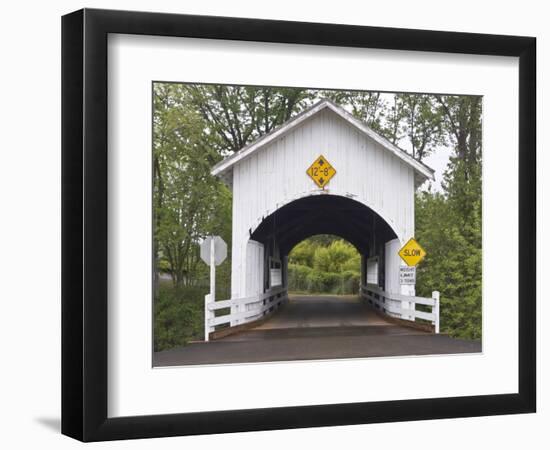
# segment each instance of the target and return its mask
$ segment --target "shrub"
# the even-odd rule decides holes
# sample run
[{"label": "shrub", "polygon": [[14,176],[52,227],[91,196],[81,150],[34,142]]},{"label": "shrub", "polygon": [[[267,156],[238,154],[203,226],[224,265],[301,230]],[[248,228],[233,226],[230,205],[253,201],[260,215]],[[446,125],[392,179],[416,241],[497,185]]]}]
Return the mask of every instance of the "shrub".
[{"label": "shrub", "polygon": [[313,269],[304,265],[289,263],[288,268],[288,282],[290,291],[300,291],[300,292],[308,290],[308,277]]},{"label": "shrub", "polygon": [[293,249],[289,257],[289,263],[296,264],[304,266],[313,267],[313,263],[314,255],[316,248],[315,244],[309,240],[305,240],[296,245]]},{"label": "shrub", "polygon": [[322,293],[339,295],[352,294],[357,294],[361,275],[357,272],[348,270],[340,273],[318,271],[309,267],[296,264],[289,264],[288,268],[289,290],[295,292]]},{"label": "shrub", "polygon": [[176,288],[169,282],[161,283],[158,296],[154,303],[154,351],[160,351],[185,345],[191,340],[203,339],[204,315],[203,311],[204,297],[208,290],[204,288],[188,287]]},{"label": "shrub", "polygon": [[356,249],[350,244],[342,240],[335,240],[326,247],[316,247],[313,260],[313,267],[318,270],[326,272],[334,272],[336,273],[342,271],[345,264],[347,268],[351,268],[353,263],[360,265],[360,257],[358,254]]},{"label": "shrub", "polygon": [[288,276],[289,290],[296,292],[339,294],[356,294],[359,288],[360,278],[361,257],[355,248],[349,243],[339,238],[327,235],[320,235],[303,241],[294,248],[289,256]]}]

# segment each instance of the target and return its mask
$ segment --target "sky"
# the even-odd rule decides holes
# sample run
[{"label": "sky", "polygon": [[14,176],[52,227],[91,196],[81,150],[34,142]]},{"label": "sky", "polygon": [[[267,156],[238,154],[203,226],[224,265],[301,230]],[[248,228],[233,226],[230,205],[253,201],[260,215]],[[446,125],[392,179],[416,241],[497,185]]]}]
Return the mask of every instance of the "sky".
[{"label": "sky", "polygon": [[[449,159],[452,154],[452,147],[438,147],[436,151],[424,158],[423,162],[430,167],[435,170],[435,175],[434,173],[435,180],[432,184],[432,190],[441,192],[442,190],[441,183],[443,178],[443,174],[449,162]],[[426,189],[429,183],[425,183],[422,187],[422,189]]]}]

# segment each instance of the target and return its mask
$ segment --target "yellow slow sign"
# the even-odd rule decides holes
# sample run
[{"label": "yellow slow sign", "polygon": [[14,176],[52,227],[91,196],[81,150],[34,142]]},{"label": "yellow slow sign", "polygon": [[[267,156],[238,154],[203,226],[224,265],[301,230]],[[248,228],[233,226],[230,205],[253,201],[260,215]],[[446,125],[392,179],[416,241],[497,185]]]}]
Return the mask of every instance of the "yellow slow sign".
[{"label": "yellow slow sign", "polygon": [[399,256],[403,259],[408,266],[415,266],[423,260],[426,255],[426,252],[414,238],[411,238],[398,252]]},{"label": "yellow slow sign", "polygon": [[318,187],[323,188],[330,180],[336,173],[336,171],[323,155],[319,156],[307,170],[307,174],[311,177]]}]

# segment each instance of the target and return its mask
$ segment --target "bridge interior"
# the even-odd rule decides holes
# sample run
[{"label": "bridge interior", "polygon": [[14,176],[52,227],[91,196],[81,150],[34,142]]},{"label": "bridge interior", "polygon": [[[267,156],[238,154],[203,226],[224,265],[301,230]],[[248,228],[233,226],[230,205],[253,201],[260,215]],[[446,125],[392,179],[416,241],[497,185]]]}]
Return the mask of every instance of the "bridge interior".
[{"label": "bridge interior", "polygon": [[366,206],[350,198],[325,194],[321,194],[296,200],[284,206],[263,220],[256,230],[251,235],[251,239],[264,243],[276,242],[282,255],[286,256],[294,246],[303,240],[311,236],[321,234],[332,234],[343,238],[351,243],[363,254],[368,254],[371,247],[377,243],[383,243],[396,237],[390,226],[376,213]]},{"label": "bridge interior", "polygon": [[326,295],[291,295],[288,303],[268,320],[250,329],[225,338],[228,341],[239,341],[260,339],[265,340],[285,338],[304,338],[334,336],[351,336],[397,334],[422,334],[427,332],[396,325],[362,301],[355,295],[338,296]]},{"label": "bridge interior", "polygon": [[[342,238],[354,245],[362,257],[362,282],[366,282],[366,273],[365,260],[371,256],[378,255],[380,259],[379,263],[382,267],[385,243],[396,238],[396,234],[383,218],[370,208],[359,202],[347,197],[325,194],[321,194],[296,200],[282,207],[264,219],[258,227],[251,233],[250,239],[263,244],[265,261],[264,288],[268,289],[273,286],[269,279],[269,269],[273,267],[270,261],[280,261],[282,270],[282,283],[286,285],[286,265],[288,255],[294,246],[311,236],[322,234],[331,234]],[[384,287],[384,272],[379,270],[377,284]]]}]

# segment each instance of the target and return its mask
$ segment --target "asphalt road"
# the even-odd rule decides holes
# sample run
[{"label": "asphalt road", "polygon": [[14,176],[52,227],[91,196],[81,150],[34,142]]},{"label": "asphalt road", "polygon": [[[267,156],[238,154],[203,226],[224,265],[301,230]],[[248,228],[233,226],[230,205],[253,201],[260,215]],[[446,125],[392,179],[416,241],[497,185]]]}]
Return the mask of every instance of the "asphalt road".
[{"label": "asphalt road", "polygon": [[153,366],[171,366],[301,360],[417,355],[452,354],[481,352],[481,342],[454,339],[442,334],[436,335],[410,328],[395,325],[387,321],[354,297],[320,296],[322,297],[292,296],[288,304],[265,323],[255,328],[232,335],[216,341],[193,343],[183,347],[161,352],[156,352],[153,357]]}]

